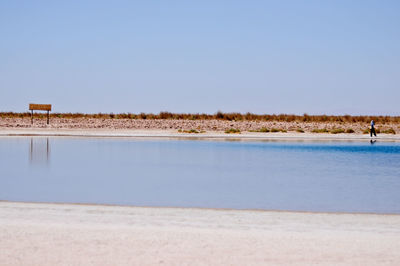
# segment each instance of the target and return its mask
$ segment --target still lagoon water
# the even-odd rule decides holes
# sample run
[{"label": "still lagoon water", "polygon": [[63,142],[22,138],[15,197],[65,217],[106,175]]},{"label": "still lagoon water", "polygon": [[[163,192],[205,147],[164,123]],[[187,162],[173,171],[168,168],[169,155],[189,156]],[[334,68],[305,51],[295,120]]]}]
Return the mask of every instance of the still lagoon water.
[{"label": "still lagoon water", "polygon": [[244,141],[180,140],[100,138],[23,137],[0,137],[0,200],[38,202],[113,204],[121,205],[220,208],[336,212],[400,213],[400,143],[390,142],[356,142]]}]

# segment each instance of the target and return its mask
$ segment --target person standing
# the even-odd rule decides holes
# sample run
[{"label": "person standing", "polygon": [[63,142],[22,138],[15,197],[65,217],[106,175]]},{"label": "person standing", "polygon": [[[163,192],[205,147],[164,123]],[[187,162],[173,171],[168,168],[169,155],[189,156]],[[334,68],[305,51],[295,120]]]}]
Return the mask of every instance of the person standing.
[{"label": "person standing", "polygon": [[373,133],[376,138],[376,135],[375,124],[374,120],[371,120],[370,137],[371,136],[372,137]]}]

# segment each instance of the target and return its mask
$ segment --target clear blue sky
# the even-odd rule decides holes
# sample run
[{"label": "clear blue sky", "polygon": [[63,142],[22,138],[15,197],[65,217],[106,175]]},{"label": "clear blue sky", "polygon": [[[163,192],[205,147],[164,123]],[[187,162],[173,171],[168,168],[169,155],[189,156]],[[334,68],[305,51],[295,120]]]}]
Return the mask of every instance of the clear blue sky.
[{"label": "clear blue sky", "polygon": [[213,113],[219,110],[226,112],[338,114],[377,114],[400,115],[400,1],[347,1],[300,1],[172,1],[0,1],[0,111],[26,111],[29,102],[52,103],[56,112],[155,112],[165,111],[178,112],[202,112]]}]

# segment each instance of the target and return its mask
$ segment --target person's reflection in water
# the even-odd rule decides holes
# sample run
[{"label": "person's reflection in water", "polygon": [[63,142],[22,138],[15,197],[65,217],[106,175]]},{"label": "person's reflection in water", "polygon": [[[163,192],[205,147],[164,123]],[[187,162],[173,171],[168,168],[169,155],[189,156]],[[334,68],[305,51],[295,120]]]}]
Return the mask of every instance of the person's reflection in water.
[{"label": "person's reflection in water", "polygon": [[50,158],[50,146],[49,139],[47,138],[42,138],[38,137],[40,138],[31,138],[30,142],[29,155],[30,163],[36,165],[45,165],[49,164]]},{"label": "person's reflection in water", "polygon": [[372,140],[372,138],[370,141],[371,145],[375,144],[376,140]]}]

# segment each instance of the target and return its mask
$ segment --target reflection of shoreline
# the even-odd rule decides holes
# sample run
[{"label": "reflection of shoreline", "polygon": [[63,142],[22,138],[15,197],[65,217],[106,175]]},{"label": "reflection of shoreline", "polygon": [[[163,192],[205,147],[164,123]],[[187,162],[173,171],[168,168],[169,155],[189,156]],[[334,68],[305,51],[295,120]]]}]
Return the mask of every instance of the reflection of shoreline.
[{"label": "reflection of shoreline", "polygon": [[30,141],[29,157],[31,165],[32,164],[40,164],[44,163],[47,164],[49,163],[50,155],[50,147],[49,138],[46,138],[44,142],[42,138],[31,138]]}]

